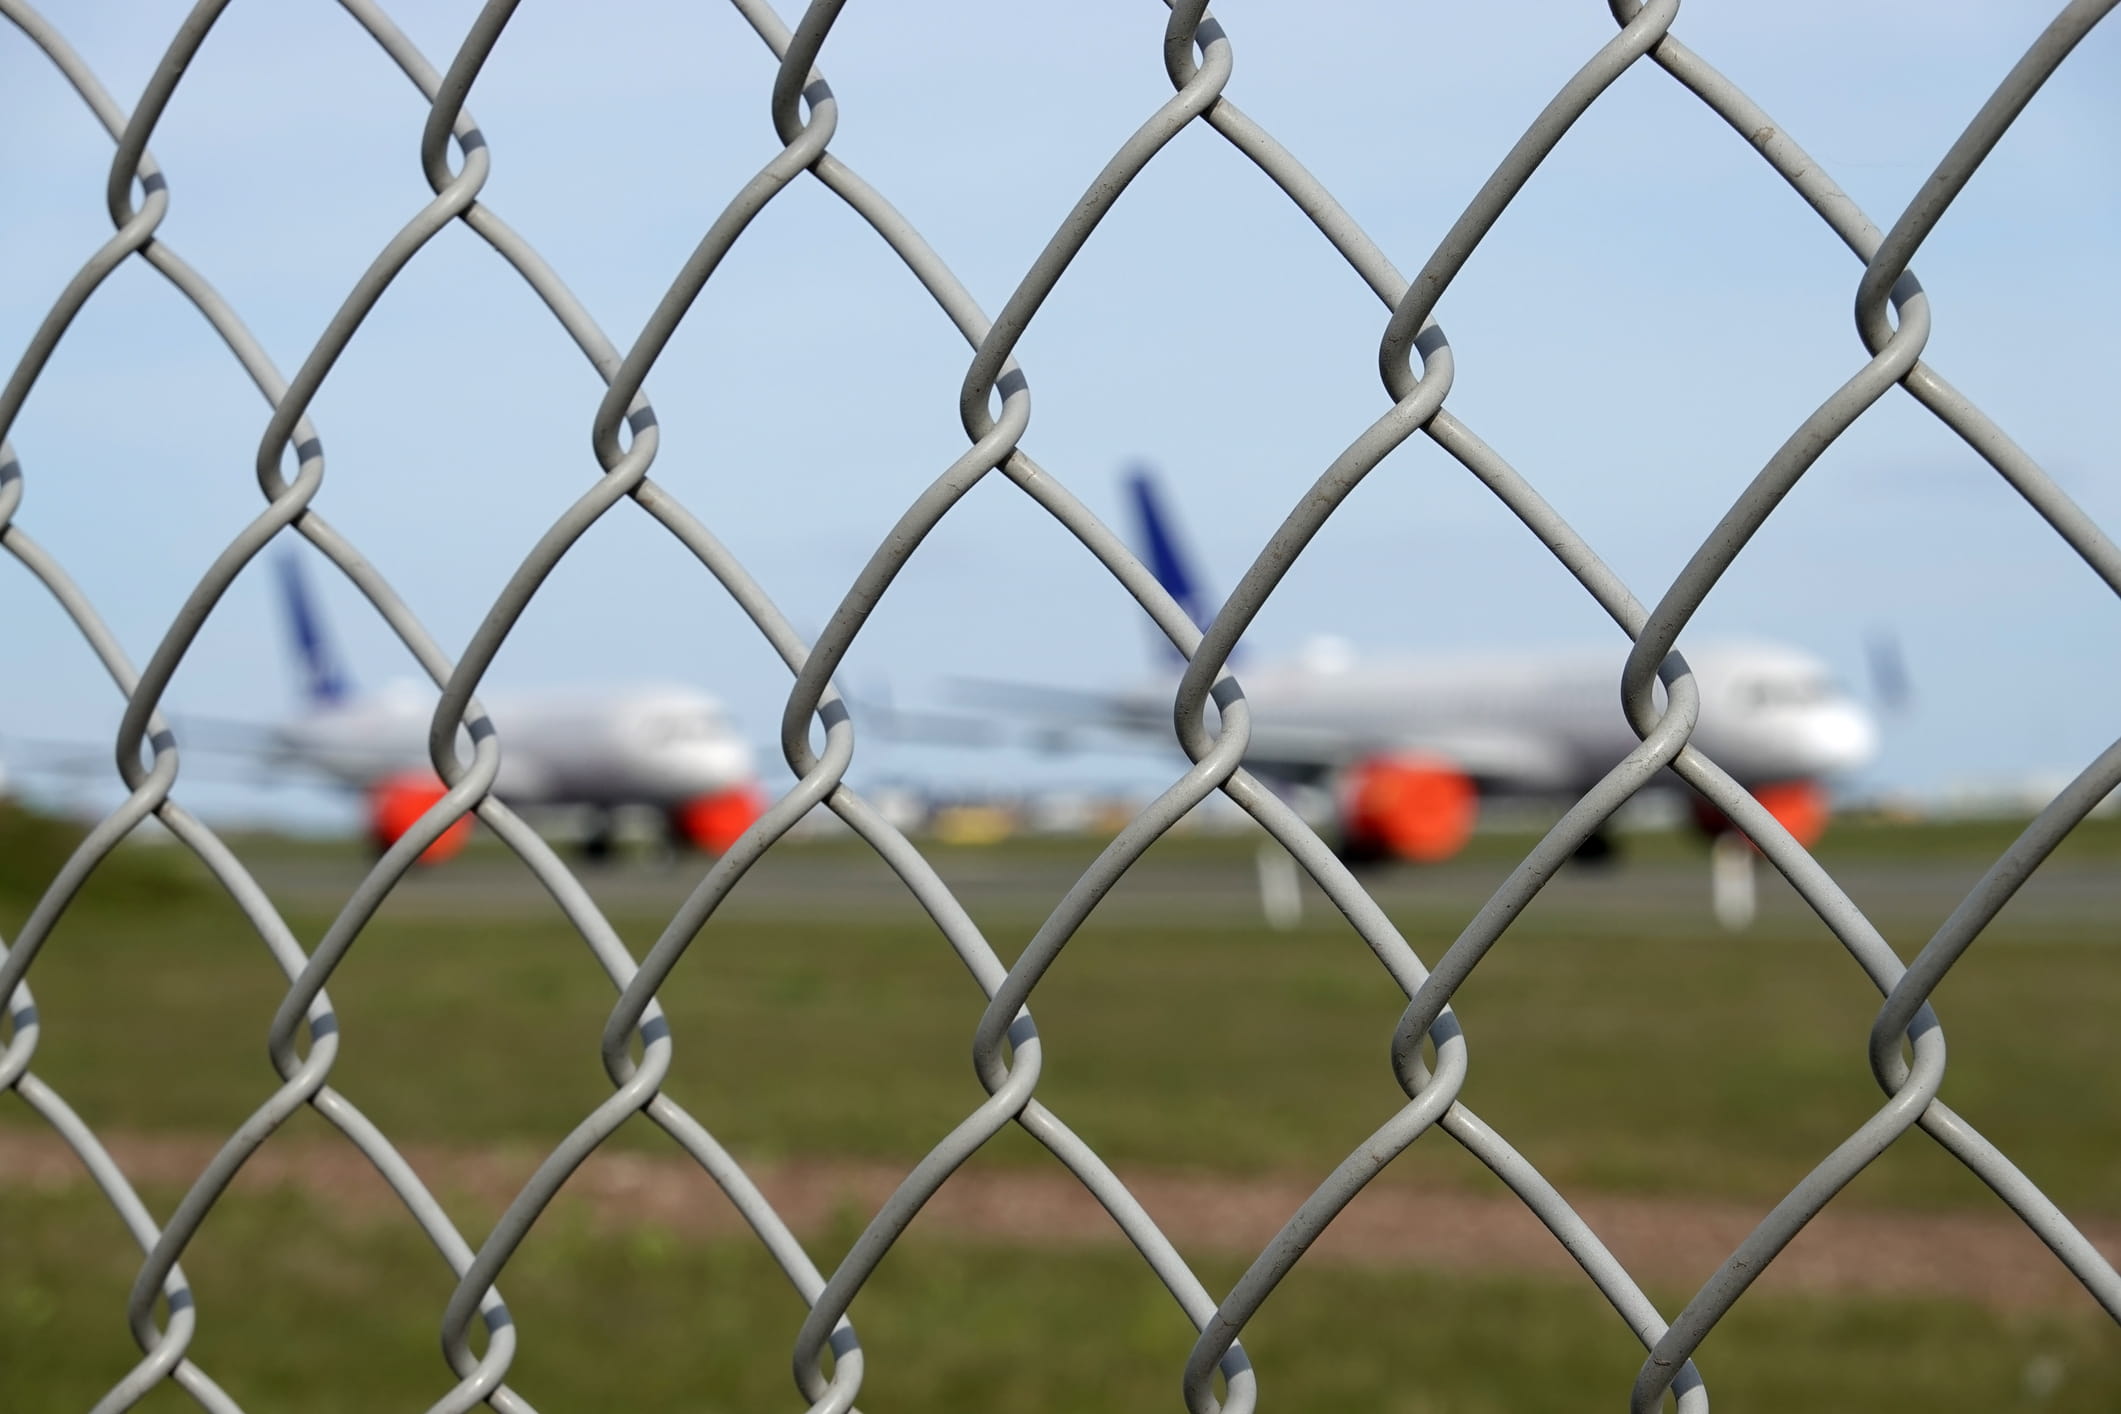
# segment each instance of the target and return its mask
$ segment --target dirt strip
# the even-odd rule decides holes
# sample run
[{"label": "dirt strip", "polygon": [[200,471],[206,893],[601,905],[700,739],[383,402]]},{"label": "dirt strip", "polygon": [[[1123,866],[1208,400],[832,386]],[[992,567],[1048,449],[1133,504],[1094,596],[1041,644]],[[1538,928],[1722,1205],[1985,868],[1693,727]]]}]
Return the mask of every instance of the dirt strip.
[{"label": "dirt strip", "polygon": [[[2032,1233],[1999,1205],[1995,1212],[1920,1213],[1833,1206],[1811,1223],[1759,1279],[1764,1290],[1946,1296],[2004,1309],[2092,1307],[2089,1296]],[[1513,1196],[1372,1186],[1335,1220],[1305,1260],[1492,1273],[1571,1273],[1579,1270],[1557,1242]],[[1122,1244],[1125,1238],[1097,1203],[1065,1171],[985,1165],[959,1172],[932,1199],[914,1226],[916,1236],[1055,1246]],[[1693,1289],[1721,1264],[1764,1214],[1764,1207],[1716,1200],[1583,1195],[1574,1206],[1627,1268],[1646,1284]],[[1183,1253],[1251,1257],[1264,1246],[1310,1191],[1302,1180],[1137,1170],[1121,1176]],[[694,1164],[676,1157],[614,1151],[593,1157],[569,1182],[560,1203],[586,1207],[593,1220],[714,1236],[745,1230],[733,1207]],[[865,1220],[895,1188],[906,1168],[867,1161],[804,1160],[747,1166],[754,1180],[795,1231],[812,1233],[849,1214]],[[345,1143],[288,1138],[272,1141],[245,1166],[237,1185],[249,1190],[289,1187],[358,1215],[388,1215],[398,1203],[367,1163]],[[436,1193],[497,1215],[537,1164],[530,1151],[413,1145],[405,1154]],[[186,1186],[210,1160],[217,1143],[191,1136],[106,1135],[111,1153],[137,1186]],[[62,1190],[90,1182],[78,1158],[55,1134],[0,1130],[0,1187]],[[2121,1222],[2086,1223],[2083,1230],[2111,1261],[2121,1257]]]}]

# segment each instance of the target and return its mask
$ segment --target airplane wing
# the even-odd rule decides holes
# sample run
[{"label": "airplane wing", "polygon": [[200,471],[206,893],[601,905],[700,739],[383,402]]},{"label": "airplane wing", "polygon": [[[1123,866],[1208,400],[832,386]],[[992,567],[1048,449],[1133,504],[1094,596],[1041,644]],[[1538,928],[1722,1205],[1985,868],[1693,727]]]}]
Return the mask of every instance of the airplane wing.
[{"label": "airplane wing", "polygon": [[1539,793],[1569,789],[1580,775],[1580,764],[1553,738],[1505,731],[1454,729],[1396,742],[1389,754],[1434,756],[1449,762],[1489,793]]},{"label": "airplane wing", "polygon": [[888,741],[975,747],[993,747],[1008,744],[1003,724],[987,716],[920,709],[904,709],[887,702],[848,696],[843,689],[842,696],[847,702],[857,730],[872,730]]},{"label": "airplane wing", "polygon": [[[172,711],[165,715],[184,761],[183,774],[188,777],[273,783],[305,763],[280,726]],[[113,741],[47,739],[0,734],[0,756],[16,774],[115,778]],[[377,759],[397,759],[380,747]]]},{"label": "airplane wing", "polygon": [[1575,761],[1552,739],[1511,732],[1463,729],[1417,734],[1364,737],[1337,730],[1280,726],[1270,720],[1257,724],[1245,758],[1247,767],[1262,775],[1305,782],[1318,781],[1371,760],[1419,758],[1446,764],[1473,780],[1484,793],[1537,793],[1566,789],[1579,773]]},{"label": "airplane wing", "polygon": [[87,742],[54,740],[0,735],[0,759],[7,763],[10,773],[78,777],[99,775],[115,777],[111,746],[97,747]]},{"label": "airplane wing", "polygon": [[[1271,718],[1255,722],[1244,764],[1255,773],[1281,781],[1313,784],[1370,759],[1419,756],[1442,760],[1472,778],[1485,792],[1532,793],[1563,789],[1580,774],[1579,767],[1553,738],[1497,730],[1455,729],[1418,735],[1358,736],[1341,729],[1275,723]],[[969,705],[989,708],[1026,722],[1036,743],[1063,749],[1082,749],[1085,737],[1101,737],[1100,746],[1166,751],[1174,748],[1169,698],[1150,691],[1107,692],[989,680],[957,679],[952,694]],[[987,718],[965,717],[986,730],[985,744],[1004,744],[998,724]],[[935,739],[963,741],[965,737],[945,735]]]},{"label": "airplane wing", "polygon": [[[964,714],[954,720],[975,724],[983,745],[1031,744],[1047,750],[1116,749],[1121,750],[1162,750],[1173,746],[1169,699],[1156,700],[1149,692],[1108,692],[986,679],[956,678],[948,683],[951,697],[969,707],[985,710],[979,715]],[[1012,736],[1005,729],[1002,718],[1023,724],[1023,733]]]},{"label": "airplane wing", "polygon": [[[118,782],[112,742],[66,741],[5,735],[0,737],[0,761],[5,763],[7,775]],[[269,746],[253,749],[229,749],[196,741],[180,730],[177,744],[184,758],[182,773],[185,778],[267,784],[277,780],[278,762]]]}]

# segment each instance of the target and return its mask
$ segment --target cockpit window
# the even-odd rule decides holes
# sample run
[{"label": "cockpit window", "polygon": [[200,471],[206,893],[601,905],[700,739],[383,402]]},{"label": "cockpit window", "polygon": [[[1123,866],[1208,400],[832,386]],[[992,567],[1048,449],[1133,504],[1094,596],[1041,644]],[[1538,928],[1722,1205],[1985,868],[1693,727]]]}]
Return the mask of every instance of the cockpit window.
[{"label": "cockpit window", "polygon": [[665,746],[710,741],[722,734],[719,718],[707,712],[651,718],[645,725],[644,735],[652,745]]},{"label": "cockpit window", "polygon": [[1739,698],[1748,709],[1762,710],[1812,706],[1826,702],[1834,696],[1833,682],[1822,676],[1806,675],[1786,678],[1756,678],[1740,685]]}]

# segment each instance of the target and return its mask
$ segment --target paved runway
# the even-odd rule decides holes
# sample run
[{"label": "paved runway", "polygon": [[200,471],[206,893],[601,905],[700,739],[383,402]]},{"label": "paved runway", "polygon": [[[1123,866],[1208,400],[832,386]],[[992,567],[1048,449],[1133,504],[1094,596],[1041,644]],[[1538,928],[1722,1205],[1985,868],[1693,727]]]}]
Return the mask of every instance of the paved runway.
[{"label": "paved runway", "polygon": [[[1619,931],[1725,937],[1710,913],[1708,852],[1688,836],[1651,836],[1610,866],[1570,865],[1549,884],[1527,915],[1527,925],[1563,924],[1597,934]],[[921,916],[907,889],[871,851],[856,841],[799,841],[778,845],[745,876],[724,907],[724,916],[876,921]],[[1254,844],[1244,838],[1176,838],[1150,852],[1100,905],[1098,919],[1182,927],[1249,927],[1261,920]],[[1831,837],[1820,855],[1842,886],[1904,952],[1919,946],[1981,876],[1994,856],[1990,841],[1944,834],[1931,849],[1836,848]],[[1101,840],[1022,840],[988,847],[922,845],[925,855],[974,917],[1015,926],[1032,924],[1055,905],[1094,857]],[[2072,848],[2047,862],[1992,927],[1989,942],[2028,938],[2106,942],[2121,937],[2121,858],[2098,848]],[[1367,869],[1359,877],[1392,917],[1411,927],[1454,930],[1474,913],[1535,839],[1516,835],[1484,838],[1461,858],[1439,866]],[[426,914],[508,916],[549,911],[553,904],[523,865],[489,839],[463,856],[406,880],[394,904]],[[632,917],[669,914],[708,871],[710,860],[641,853],[597,865],[563,855],[607,913]],[[311,848],[243,850],[260,880],[284,905],[303,912],[336,911],[368,865],[357,849]],[[1758,866],[1761,914],[1753,933],[1771,937],[1820,927],[1795,891],[1762,861]],[[1329,919],[1332,908],[1308,880],[1304,886],[1306,922]]]}]

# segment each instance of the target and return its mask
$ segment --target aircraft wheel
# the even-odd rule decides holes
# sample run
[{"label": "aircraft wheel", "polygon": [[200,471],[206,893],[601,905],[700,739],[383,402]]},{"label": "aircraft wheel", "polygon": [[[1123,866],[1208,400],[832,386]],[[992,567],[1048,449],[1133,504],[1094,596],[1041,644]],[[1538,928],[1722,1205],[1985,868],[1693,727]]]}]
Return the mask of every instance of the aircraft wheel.
[{"label": "aircraft wheel", "polygon": [[610,811],[598,811],[581,842],[580,851],[585,861],[594,864],[609,863],[615,855],[616,845],[614,822]]}]

